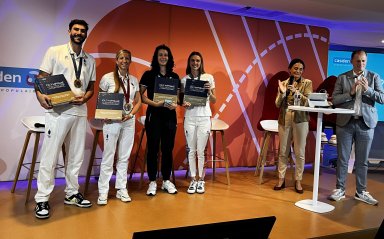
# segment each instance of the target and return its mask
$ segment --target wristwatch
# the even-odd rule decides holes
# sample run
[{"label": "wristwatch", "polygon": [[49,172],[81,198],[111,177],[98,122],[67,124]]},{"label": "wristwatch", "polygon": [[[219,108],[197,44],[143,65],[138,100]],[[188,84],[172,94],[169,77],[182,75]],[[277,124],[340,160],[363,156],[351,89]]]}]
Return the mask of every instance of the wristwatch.
[{"label": "wristwatch", "polygon": [[130,119],[134,117],[134,116],[131,112],[128,116],[130,117]]}]

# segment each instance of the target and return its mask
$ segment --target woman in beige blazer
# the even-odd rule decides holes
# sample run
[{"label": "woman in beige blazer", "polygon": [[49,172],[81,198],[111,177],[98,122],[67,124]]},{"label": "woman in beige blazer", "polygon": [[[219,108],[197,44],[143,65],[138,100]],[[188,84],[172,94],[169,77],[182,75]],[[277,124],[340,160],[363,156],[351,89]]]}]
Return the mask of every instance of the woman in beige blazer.
[{"label": "woman in beige blazer", "polygon": [[285,188],[285,175],[287,167],[288,158],[292,142],[294,143],[294,152],[296,157],[295,178],[295,191],[298,193],[303,193],[303,189],[301,183],[304,168],[306,140],[309,129],[309,116],[308,112],[287,110],[289,105],[294,105],[294,98],[298,97],[297,104],[303,106],[307,104],[307,98],[310,93],[312,93],[312,81],[308,79],[303,78],[302,75],[305,68],[305,63],[300,59],[293,59],[288,66],[290,77],[284,81],[279,81],[278,91],[275,103],[280,110],[278,122],[279,124],[278,128],[280,141],[279,160],[278,173],[279,171],[279,181],[273,190],[280,190]]}]

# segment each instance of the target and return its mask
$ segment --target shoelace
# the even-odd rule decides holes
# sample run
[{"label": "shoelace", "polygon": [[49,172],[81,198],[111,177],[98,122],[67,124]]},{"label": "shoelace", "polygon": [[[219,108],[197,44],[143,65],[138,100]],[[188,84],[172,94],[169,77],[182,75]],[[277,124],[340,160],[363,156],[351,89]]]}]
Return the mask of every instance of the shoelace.
[{"label": "shoelace", "polygon": [[371,198],[371,196],[369,192],[363,191],[362,194],[363,197],[366,197]]},{"label": "shoelace", "polygon": [[171,183],[170,182],[167,186],[167,188],[172,189],[176,187]]},{"label": "shoelace", "polygon": [[79,193],[75,195],[76,198],[82,200],[84,200],[84,198],[82,194],[80,193]]},{"label": "shoelace", "polygon": [[344,192],[343,191],[339,189],[335,189],[333,192],[334,194],[337,193],[338,195],[342,195]]},{"label": "shoelace", "polygon": [[128,192],[123,191],[119,191],[120,196],[123,198],[128,198],[129,197]]},{"label": "shoelace", "polygon": [[38,207],[42,210],[46,209],[47,211],[49,208],[49,204],[45,202],[38,204]]}]

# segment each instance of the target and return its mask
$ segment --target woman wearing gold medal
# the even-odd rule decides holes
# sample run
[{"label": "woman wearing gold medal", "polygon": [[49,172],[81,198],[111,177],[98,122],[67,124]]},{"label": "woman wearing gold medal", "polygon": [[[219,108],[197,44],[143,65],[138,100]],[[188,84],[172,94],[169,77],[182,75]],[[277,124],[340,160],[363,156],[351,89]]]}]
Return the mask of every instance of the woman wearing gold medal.
[{"label": "woman wearing gold medal", "polygon": [[128,160],[134,143],[135,123],[134,116],[141,106],[141,99],[139,91],[139,87],[137,78],[129,74],[129,67],[131,63],[131,53],[127,50],[119,50],[116,55],[116,64],[115,71],[105,74],[100,81],[100,92],[117,93],[124,94],[124,111],[122,121],[113,121],[106,119],[103,126],[104,145],[103,158],[101,163],[99,181],[98,180],[99,195],[97,203],[101,205],[107,204],[109,187],[109,182],[113,172],[113,165],[116,146],[118,149],[118,153],[116,167],[116,180],[115,187],[117,190],[116,197],[125,202],[130,202],[132,198],[128,195],[127,184],[127,180]]}]

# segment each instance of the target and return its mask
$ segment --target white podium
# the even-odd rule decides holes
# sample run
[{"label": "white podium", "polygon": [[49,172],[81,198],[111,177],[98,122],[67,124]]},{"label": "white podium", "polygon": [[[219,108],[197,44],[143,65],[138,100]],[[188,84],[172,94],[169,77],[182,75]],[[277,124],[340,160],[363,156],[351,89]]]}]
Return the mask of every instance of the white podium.
[{"label": "white podium", "polygon": [[314,177],[313,190],[313,199],[307,199],[296,202],[295,205],[301,208],[311,211],[319,213],[324,213],[332,211],[335,208],[332,205],[318,201],[319,172],[320,164],[321,135],[322,130],[322,126],[323,114],[330,114],[334,113],[341,114],[355,114],[354,110],[339,108],[331,109],[333,108],[314,108],[303,106],[289,106],[288,109],[298,111],[317,112],[317,121],[316,138],[315,161]]}]

